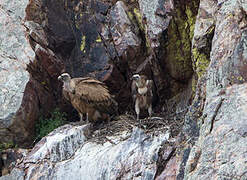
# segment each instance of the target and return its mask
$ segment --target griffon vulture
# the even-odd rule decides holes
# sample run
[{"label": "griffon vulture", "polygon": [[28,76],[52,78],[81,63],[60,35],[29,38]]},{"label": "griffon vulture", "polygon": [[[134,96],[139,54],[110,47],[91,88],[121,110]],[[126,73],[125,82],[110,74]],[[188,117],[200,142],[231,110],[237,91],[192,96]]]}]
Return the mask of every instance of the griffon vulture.
[{"label": "griffon vulture", "polygon": [[144,75],[143,75],[136,74],[132,76],[132,84],[131,89],[132,93],[132,97],[134,101],[135,105],[135,109],[137,116],[137,120],[139,120],[140,109],[148,109],[149,117],[151,117],[152,113],[153,92],[153,82],[152,80],[148,80],[146,76]]},{"label": "griffon vulture", "polygon": [[116,101],[114,100],[105,84],[95,79],[90,77],[80,78],[71,78],[68,73],[62,73],[57,79],[63,82],[63,94],[66,99],[71,102],[72,106],[77,110],[80,116],[81,122],[83,118],[83,114],[86,114],[86,118],[87,122],[90,121],[94,122],[100,119],[107,119],[112,115],[116,115],[118,110],[117,109],[118,106]]}]

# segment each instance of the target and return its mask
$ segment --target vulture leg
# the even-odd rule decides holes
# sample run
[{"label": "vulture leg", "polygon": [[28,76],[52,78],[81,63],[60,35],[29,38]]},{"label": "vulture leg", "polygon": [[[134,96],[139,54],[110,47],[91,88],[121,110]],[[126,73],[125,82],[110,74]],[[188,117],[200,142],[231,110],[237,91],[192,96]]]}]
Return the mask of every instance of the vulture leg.
[{"label": "vulture leg", "polygon": [[81,113],[79,113],[80,119],[80,121],[83,121],[83,114]]},{"label": "vulture leg", "polygon": [[89,123],[88,116],[88,111],[86,114],[86,123],[88,124]]},{"label": "vulture leg", "polygon": [[151,118],[152,114],[152,106],[151,104],[148,108],[149,118]]},{"label": "vulture leg", "polygon": [[[137,116],[137,121],[139,121],[139,114],[140,114],[139,101],[137,99],[135,105],[135,109]],[[139,122],[139,123],[140,123],[141,122]]]}]

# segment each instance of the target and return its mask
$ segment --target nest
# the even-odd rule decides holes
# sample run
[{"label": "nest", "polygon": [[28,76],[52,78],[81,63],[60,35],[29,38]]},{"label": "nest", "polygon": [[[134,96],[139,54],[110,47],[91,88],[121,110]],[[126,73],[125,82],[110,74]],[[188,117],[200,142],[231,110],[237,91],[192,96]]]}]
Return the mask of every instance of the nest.
[{"label": "nest", "polygon": [[153,117],[149,118],[140,119],[140,121],[137,121],[135,117],[132,115],[127,114],[118,116],[111,121],[109,122],[102,122],[101,124],[97,124],[92,127],[92,133],[89,138],[89,141],[99,143],[101,144],[108,141],[114,144],[108,137],[121,135],[123,131],[130,135],[123,139],[122,140],[126,139],[131,135],[133,128],[138,127],[142,129],[143,129],[146,134],[157,135],[161,133],[162,132],[170,131],[170,136],[172,137],[176,137],[180,131],[182,127],[185,113],[181,115],[182,114],[170,114],[164,113]]},{"label": "nest", "polygon": [[[184,102],[177,99],[185,99],[189,97],[182,94],[177,97],[170,99],[163,103],[163,107],[158,107],[157,109],[159,113],[154,113],[154,116],[151,118],[144,118],[137,121],[133,111],[126,114],[115,117],[112,121],[108,122],[102,122],[99,124],[95,124],[92,128],[92,132],[88,140],[99,143],[103,143],[107,141],[112,142],[107,137],[122,135],[124,130],[130,136],[132,132],[134,127],[138,127],[142,129],[146,134],[157,135],[168,130],[171,138],[175,138],[180,132],[183,126],[184,119],[186,114],[188,110],[188,106],[187,101],[181,105],[176,102]],[[128,138],[127,136],[123,141]]]}]

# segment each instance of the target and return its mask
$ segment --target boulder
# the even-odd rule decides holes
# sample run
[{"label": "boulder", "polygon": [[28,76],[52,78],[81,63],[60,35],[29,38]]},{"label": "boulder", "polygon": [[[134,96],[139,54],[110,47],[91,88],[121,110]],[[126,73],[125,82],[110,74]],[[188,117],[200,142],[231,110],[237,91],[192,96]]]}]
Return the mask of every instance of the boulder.
[{"label": "boulder", "polygon": [[34,122],[37,117],[37,112],[39,111],[37,98],[30,75],[26,69],[28,64],[35,60],[35,54],[26,38],[25,32],[25,28],[22,23],[25,16],[25,8],[28,2],[29,1],[20,1],[16,3],[7,0],[1,2],[0,21],[1,26],[4,30],[0,35],[1,48],[0,49],[0,88],[0,142],[14,142],[23,143],[29,140],[30,142],[30,128],[33,128]]},{"label": "boulder", "polygon": [[52,50],[48,48],[48,41],[42,26],[33,21],[25,21],[29,18],[25,16],[32,13],[24,8],[29,7],[34,12],[33,7],[29,6],[31,2],[35,3],[37,8],[38,1],[22,1],[15,3],[6,0],[1,3],[1,25],[4,30],[0,37],[1,42],[0,55],[0,66],[1,70],[0,83],[0,106],[1,110],[0,115],[0,143],[14,143],[21,147],[28,146],[32,143],[34,135],[34,130],[35,122],[39,117],[41,113],[45,113],[51,110],[56,102],[55,100],[58,94],[57,85],[58,87],[57,77],[64,67],[61,63],[60,60]]}]

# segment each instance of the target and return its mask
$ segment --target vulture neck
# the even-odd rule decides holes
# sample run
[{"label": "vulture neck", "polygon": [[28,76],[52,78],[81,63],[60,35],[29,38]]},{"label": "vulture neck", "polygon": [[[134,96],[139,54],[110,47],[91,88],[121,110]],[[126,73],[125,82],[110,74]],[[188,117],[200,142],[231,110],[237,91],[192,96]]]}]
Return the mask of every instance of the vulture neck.
[{"label": "vulture neck", "polygon": [[143,95],[147,93],[147,90],[146,83],[141,82],[137,82],[136,84],[138,89],[138,93],[141,95]]},{"label": "vulture neck", "polygon": [[75,89],[75,83],[73,81],[69,80],[70,81],[65,81],[64,84],[64,89],[69,92],[72,93],[74,93]]}]

